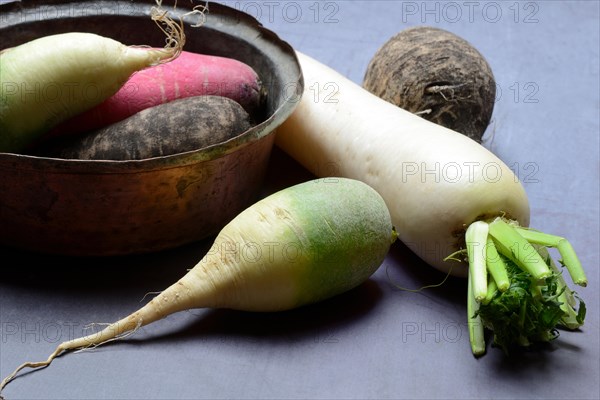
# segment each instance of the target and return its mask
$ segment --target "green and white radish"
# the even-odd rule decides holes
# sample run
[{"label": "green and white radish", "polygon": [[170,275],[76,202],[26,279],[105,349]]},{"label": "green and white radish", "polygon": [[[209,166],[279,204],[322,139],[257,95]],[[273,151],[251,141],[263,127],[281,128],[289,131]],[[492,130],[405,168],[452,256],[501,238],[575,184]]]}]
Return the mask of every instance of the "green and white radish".
[{"label": "green and white radish", "polygon": [[[514,173],[497,157],[478,143],[456,132],[421,118],[375,96],[336,72],[304,54],[298,53],[305,80],[305,93],[291,117],[278,130],[276,144],[317,176],[342,176],[366,182],[381,194],[389,208],[399,238],[427,263],[438,269],[459,276],[471,275],[468,291],[469,318],[474,354],[481,354],[485,349],[478,305],[494,296],[499,297],[508,290],[506,282],[508,263],[526,271],[532,283],[528,289],[531,293],[547,290],[548,296],[533,296],[535,303],[520,302],[514,307],[548,307],[561,309],[559,323],[573,329],[583,324],[585,308],[582,302],[577,315],[574,301],[552,304],[556,296],[571,292],[547,259],[540,257],[531,244],[557,247],[575,283],[585,287],[587,281],[580,263],[572,248],[565,239],[525,229],[529,224],[530,212],[527,195]],[[522,344],[544,336],[537,333],[531,335],[514,325],[511,338],[502,339],[503,343]],[[493,313],[487,313],[481,322],[490,328],[494,326]],[[553,296],[547,289],[556,284]],[[510,308],[518,314],[521,310]]]},{"label": "green and white radish", "polygon": [[186,40],[182,25],[170,19],[160,7],[152,7],[152,17],[167,34],[167,44],[161,49],[127,46],[116,40],[86,32],[71,32],[42,37],[9,49],[0,53],[0,152],[18,152],[54,126],[101,103],[116,92],[134,72],[160,63],[167,62],[178,56]]},{"label": "green and white radish", "polygon": [[357,286],[370,277],[382,263],[396,236],[387,207],[379,194],[366,184],[355,180],[337,178],[311,181],[284,189],[256,203],[241,213],[222,229],[204,258],[182,278],[161,293],[139,310],[94,334],[62,343],[46,361],[37,363],[25,363],[3,381],[0,390],[22,369],[48,366],[60,353],[71,350],[88,348],[113,340],[175,312],[194,308],[207,307],[266,312],[285,310],[316,302],[334,296]]}]

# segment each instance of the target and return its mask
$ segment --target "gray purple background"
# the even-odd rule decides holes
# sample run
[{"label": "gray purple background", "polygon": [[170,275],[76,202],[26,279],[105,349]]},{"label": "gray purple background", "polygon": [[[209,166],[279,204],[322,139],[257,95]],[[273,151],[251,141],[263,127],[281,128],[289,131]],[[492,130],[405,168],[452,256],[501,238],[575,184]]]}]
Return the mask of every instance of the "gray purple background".
[{"label": "gray purple background", "polygon": [[[365,285],[329,301],[293,311],[273,314],[257,314],[220,310],[197,310],[180,313],[147,327],[129,339],[88,352],[58,358],[51,367],[19,378],[5,389],[7,399],[329,399],[347,398],[394,399],[598,399],[600,395],[599,312],[599,1],[343,1],[227,1],[223,3],[253,15],[290,44],[360,83],[371,56],[391,36],[408,26],[429,25],[447,29],[470,41],[488,60],[497,79],[498,93],[492,122],[484,144],[508,164],[522,180],[531,201],[532,227],[569,238],[589,274],[589,288],[578,290],[588,306],[588,319],[580,332],[565,332],[543,351],[525,351],[516,359],[506,359],[499,349],[489,349],[487,355],[477,360],[470,353],[466,323],[465,281],[452,278],[442,287],[413,293],[396,289],[394,284],[415,288],[440,281],[445,276],[421,262],[400,244],[395,245],[379,271]],[[90,322],[111,322],[138,308],[145,293],[163,289],[192,267],[207,249],[209,241],[158,254],[105,260],[69,259],[28,255],[2,248],[0,283],[0,374],[3,378],[24,360],[44,360],[59,342],[80,335]],[[310,174],[276,150],[264,193],[310,178]]]}]

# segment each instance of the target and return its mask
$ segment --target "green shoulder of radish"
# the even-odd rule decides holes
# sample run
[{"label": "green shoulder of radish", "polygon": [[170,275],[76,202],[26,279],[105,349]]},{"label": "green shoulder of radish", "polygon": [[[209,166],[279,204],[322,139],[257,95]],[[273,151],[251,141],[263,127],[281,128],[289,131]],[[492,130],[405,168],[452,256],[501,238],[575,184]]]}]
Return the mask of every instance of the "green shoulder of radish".
[{"label": "green shoulder of radish", "polygon": [[117,339],[141,327],[176,312],[194,308],[212,307],[264,312],[285,310],[320,301],[356,287],[367,279],[379,268],[396,236],[386,204],[376,191],[360,181],[341,178],[308,181],[277,192],[249,207],[222,229],[204,258],[176,283],[166,289],[139,310],[94,334],[62,343],[46,361],[24,364],[0,383],[0,391],[24,368],[46,367],[57,356],[67,351],[92,347]]},{"label": "green shoulder of radish", "polygon": [[494,343],[508,352],[511,347],[554,338],[558,324],[574,330],[583,324],[585,308],[565,282],[561,271],[548,256],[545,247],[556,247],[575,284],[585,286],[588,281],[574,250],[566,239],[529,229],[530,209],[525,190],[509,167],[483,146],[461,134],[426,120],[377,97],[328,67],[298,52],[307,88],[294,113],[278,130],[276,144],[317,176],[342,176],[366,182],[380,193],[389,208],[399,238],[427,263],[438,269],[455,275],[469,277],[467,303],[472,352],[477,355],[485,353],[484,327],[494,330]]}]

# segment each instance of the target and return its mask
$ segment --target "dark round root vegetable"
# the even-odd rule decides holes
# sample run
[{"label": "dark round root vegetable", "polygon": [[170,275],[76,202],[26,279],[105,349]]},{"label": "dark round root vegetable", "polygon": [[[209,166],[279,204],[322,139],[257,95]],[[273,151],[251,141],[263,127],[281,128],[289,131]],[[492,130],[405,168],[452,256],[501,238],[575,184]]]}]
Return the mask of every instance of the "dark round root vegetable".
[{"label": "dark round root vegetable", "polygon": [[407,29],[399,33],[386,42],[376,53],[368,66],[363,83],[365,89],[387,101],[433,122],[459,132],[479,142],[489,124],[495,103],[496,85],[491,68],[483,56],[467,41],[447,31],[431,27],[421,26]]},{"label": "dark round root vegetable", "polygon": [[143,110],[126,119],[81,136],[61,139],[35,150],[34,154],[43,156],[70,159],[105,160],[136,160],[169,155],[199,149],[223,142],[240,134],[253,126],[253,120],[240,104],[228,98],[219,96],[196,96],[176,100]]}]

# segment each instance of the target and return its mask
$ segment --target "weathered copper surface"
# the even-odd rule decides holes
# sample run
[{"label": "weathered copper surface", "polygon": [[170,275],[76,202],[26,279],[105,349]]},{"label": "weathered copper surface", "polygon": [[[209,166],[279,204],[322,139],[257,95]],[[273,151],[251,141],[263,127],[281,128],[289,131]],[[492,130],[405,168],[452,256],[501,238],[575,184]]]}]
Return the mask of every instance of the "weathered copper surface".
[{"label": "weathered copper surface", "polygon": [[[255,199],[266,169],[274,138],[274,130],[293,110],[302,92],[302,75],[292,48],[249,16],[239,11],[211,2],[205,24],[199,28],[190,27],[197,21],[186,19],[186,50],[235,58],[247,63],[257,71],[267,89],[266,116],[263,122],[236,138],[209,148],[164,157],[135,161],[100,161],[64,160],[5,153],[0,153],[0,244],[41,252],[71,255],[110,255],[149,252],[173,247],[202,239],[216,232]],[[165,36],[148,17],[151,1],[26,1],[0,6],[0,50],[44,35],[72,31],[86,31],[112,37],[125,43],[162,46]]]}]

